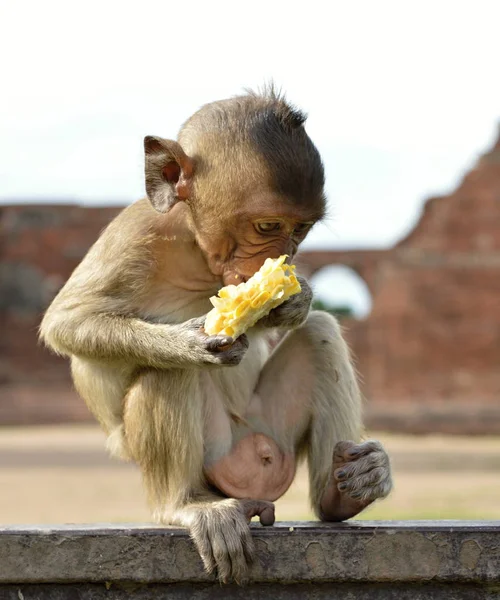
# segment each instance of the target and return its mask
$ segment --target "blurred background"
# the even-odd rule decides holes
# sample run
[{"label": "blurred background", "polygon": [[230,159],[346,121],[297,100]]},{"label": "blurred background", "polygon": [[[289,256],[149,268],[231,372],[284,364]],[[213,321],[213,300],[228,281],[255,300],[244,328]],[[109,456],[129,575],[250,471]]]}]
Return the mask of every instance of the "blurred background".
[{"label": "blurred background", "polygon": [[[316,305],[340,315],[362,376],[368,433],[383,440],[393,457],[396,489],[391,498],[367,510],[363,518],[500,518],[500,93],[498,31],[500,6],[495,0],[398,2],[394,1],[225,2],[117,1],[0,1],[0,523],[146,521],[149,517],[136,467],[109,459],[104,452],[104,437],[70,384],[68,365],[37,345],[37,327],[44,309],[104,227],[121,208],[144,195],[142,140],[146,134],[174,138],[183,121],[202,104],[255,88],[272,79],[292,101],[309,113],[307,129],[324,157],[330,210],[328,219],[309,235],[299,259],[302,271],[312,279]],[[310,518],[305,473],[301,470],[295,484],[276,509],[278,520]]]}]

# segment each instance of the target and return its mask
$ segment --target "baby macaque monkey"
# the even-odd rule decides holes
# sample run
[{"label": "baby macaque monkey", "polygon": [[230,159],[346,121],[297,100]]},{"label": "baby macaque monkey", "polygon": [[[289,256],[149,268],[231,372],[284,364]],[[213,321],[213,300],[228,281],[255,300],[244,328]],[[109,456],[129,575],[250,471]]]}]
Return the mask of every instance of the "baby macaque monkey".
[{"label": "baby macaque monkey", "polygon": [[[324,172],[320,155],[304,129],[305,115],[271,89],[205,105],[184,124],[176,141],[149,136],[144,139],[146,197],[123,210],[105,230],[51,304],[41,324],[41,339],[56,352],[70,357],[74,385],[107,434],[110,453],[138,463],[157,522],[188,527],[208,572],[216,572],[221,581],[245,582],[255,555],[248,520],[257,515],[264,526],[274,524],[274,502],[287,491],[303,458],[308,460],[311,505],[320,520],[339,521],[353,517],[376,499],[385,497],[392,487],[388,456],[378,441],[362,441],[361,397],[349,354],[337,321],[327,313],[310,310],[312,294],[306,279],[298,277],[301,289],[236,339],[228,335],[206,335],[203,325],[211,306],[209,300],[223,286],[247,281],[268,259],[287,254],[290,263],[312,226],[325,215]],[[280,329],[283,338],[274,349],[269,342]]]}]

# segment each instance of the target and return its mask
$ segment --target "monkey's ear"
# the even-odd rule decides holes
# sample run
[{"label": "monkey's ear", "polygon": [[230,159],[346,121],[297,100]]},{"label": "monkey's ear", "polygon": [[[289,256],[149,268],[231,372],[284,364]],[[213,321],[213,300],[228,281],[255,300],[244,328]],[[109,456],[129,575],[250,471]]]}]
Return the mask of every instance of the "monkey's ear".
[{"label": "monkey's ear", "polygon": [[154,208],[160,212],[167,212],[179,201],[188,199],[191,192],[191,186],[194,167],[193,160],[185,154],[181,146],[177,142],[154,136],[146,136],[144,140],[145,160],[145,182],[147,195]]}]

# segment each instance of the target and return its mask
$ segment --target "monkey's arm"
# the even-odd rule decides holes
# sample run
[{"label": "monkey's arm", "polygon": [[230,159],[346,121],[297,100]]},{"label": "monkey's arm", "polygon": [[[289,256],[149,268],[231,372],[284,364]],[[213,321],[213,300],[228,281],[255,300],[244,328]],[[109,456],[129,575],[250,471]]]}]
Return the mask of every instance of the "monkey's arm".
[{"label": "monkey's arm", "polygon": [[103,312],[97,313],[86,310],[84,305],[72,310],[58,308],[56,304],[48,310],[41,324],[40,334],[43,341],[57,353],[65,355],[72,355],[104,361],[123,361],[141,366],[148,366],[157,368],[192,367],[198,365],[234,365],[239,364],[248,346],[248,340],[244,335],[234,341],[227,336],[206,336],[201,330],[203,319],[194,319],[178,325],[152,324],[140,319]]},{"label": "monkey's arm", "polygon": [[[192,320],[179,324],[156,324],[139,318],[139,308],[151,293],[151,283],[155,278],[157,264],[154,258],[158,252],[165,254],[169,249],[155,231],[154,214],[145,202],[138,202],[124,210],[108,227],[83,260],[60,291],[45,314],[40,329],[40,338],[57,353],[104,361],[123,361],[133,365],[163,368],[238,364],[246,349],[246,339],[234,344],[228,336],[207,336],[201,329],[204,320]],[[159,243],[159,250],[154,247]]]}]

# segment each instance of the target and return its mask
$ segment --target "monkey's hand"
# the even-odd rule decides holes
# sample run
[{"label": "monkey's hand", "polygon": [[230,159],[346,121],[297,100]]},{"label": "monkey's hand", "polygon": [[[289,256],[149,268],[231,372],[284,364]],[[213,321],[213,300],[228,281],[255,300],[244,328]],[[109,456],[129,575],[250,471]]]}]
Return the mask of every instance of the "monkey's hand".
[{"label": "monkey's hand", "polygon": [[342,441],[335,445],[332,470],[332,480],[323,497],[320,504],[320,515],[325,520],[339,521],[347,519],[357,514],[377,499],[386,497],[392,489],[392,481],[389,457],[380,442],[372,439],[359,444],[351,441]]},{"label": "monkey's hand", "polygon": [[271,310],[269,314],[258,322],[258,326],[275,328],[293,329],[304,323],[309,313],[313,295],[311,288],[305,278],[298,276],[297,278],[301,287],[301,292],[292,296],[282,304]]},{"label": "monkey's hand", "polygon": [[205,317],[190,320],[178,326],[183,341],[187,343],[186,353],[191,364],[201,366],[234,366],[239,364],[244,356],[249,345],[248,337],[243,334],[235,340],[231,337],[226,335],[215,335],[209,336],[204,332],[203,327]]},{"label": "monkey's hand", "polygon": [[255,559],[253,542],[249,527],[249,523],[252,517],[259,516],[262,525],[272,525],[275,519],[274,506],[271,502],[263,501],[227,499],[187,510],[187,519],[180,519],[189,527],[191,536],[202,558],[205,568],[208,573],[216,572],[220,581],[225,583],[232,579],[242,585],[247,580],[249,568]]}]

